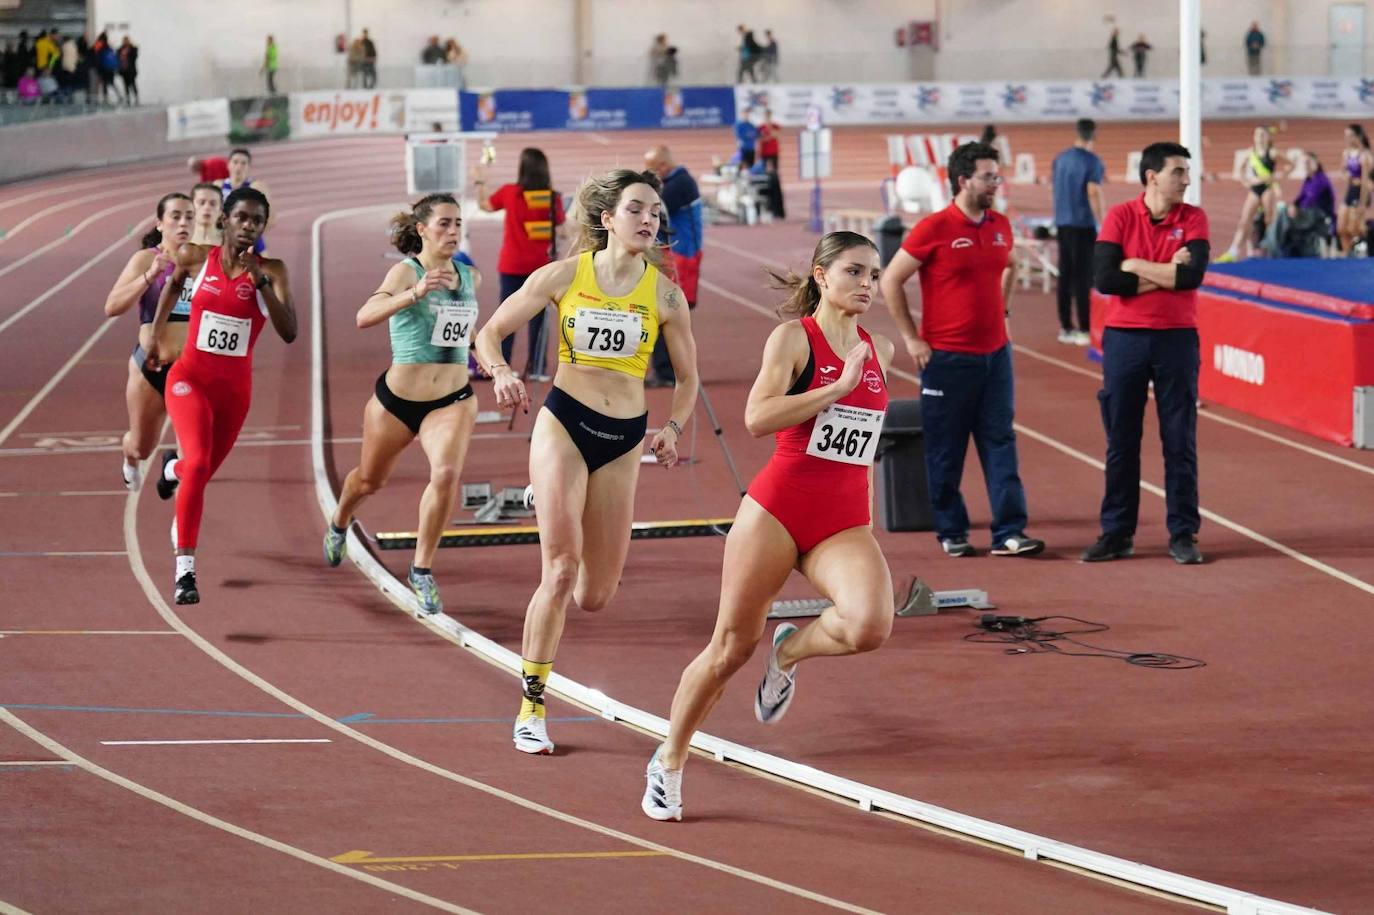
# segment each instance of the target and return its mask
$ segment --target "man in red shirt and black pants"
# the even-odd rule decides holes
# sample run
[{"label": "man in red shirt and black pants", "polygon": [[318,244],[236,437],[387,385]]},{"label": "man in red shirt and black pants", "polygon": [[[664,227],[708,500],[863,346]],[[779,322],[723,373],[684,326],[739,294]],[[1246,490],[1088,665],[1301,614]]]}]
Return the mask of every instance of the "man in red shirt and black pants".
[{"label": "man in red shirt and black pants", "polygon": [[1189,151],[1178,143],[1154,143],[1141,152],[1140,177],[1146,191],[1139,197],[1108,210],[1094,252],[1094,285],[1107,297],[1103,343],[1104,384],[1099,396],[1107,440],[1105,496],[1101,508],[1101,537],[1081,555],[1084,562],[1110,561],[1131,555],[1138,518],[1142,430],[1149,386],[1153,382],[1163,450],[1170,554],[1180,565],[1203,562],[1195,539],[1200,526],[1196,437],[1199,354],[1197,295],[1210,255],[1207,217],[1201,209],[1182,202],[1189,180]]},{"label": "man in red shirt and black pants", "polygon": [[[993,209],[997,187],[1002,183],[996,149],[984,143],[960,145],[948,158],[948,175],[955,201],[948,207],[923,219],[911,231],[882,275],[881,289],[908,350],[921,372],[921,399],[926,471],[937,535],[946,554],[956,557],[977,555],[968,539],[970,522],[960,488],[968,440],[971,434],[982,466],[993,516],[991,552],[995,555],[1033,555],[1044,550],[1044,542],[1026,535],[1027,505],[1019,470],[1013,422],[1013,370],[1006,324],[1015,276],[1012,229],[1007,218]],[[918,270],[922,294],[921,327],[913,322],[903,285]]]}]

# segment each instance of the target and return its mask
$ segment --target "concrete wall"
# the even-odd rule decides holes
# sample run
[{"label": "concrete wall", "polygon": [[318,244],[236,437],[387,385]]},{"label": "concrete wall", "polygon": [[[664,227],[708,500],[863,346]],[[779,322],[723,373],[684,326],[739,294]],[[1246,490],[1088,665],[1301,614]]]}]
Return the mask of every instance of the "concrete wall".
[{"label": "concrete wall", "polygon": [[0,140],[4,151],[0,158],[0,183],[52,173],[171,156],[187,156],[225,152],[224,138],[171,142],[166,141],[166,118],[163,110],[116,111],[116,112],[19,124],[0,129]]}]

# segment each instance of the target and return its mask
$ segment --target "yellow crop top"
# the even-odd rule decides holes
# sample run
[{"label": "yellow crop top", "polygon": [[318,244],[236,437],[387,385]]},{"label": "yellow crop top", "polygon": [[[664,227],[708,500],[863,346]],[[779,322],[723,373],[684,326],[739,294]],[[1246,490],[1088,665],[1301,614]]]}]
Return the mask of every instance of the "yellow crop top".
[{"label": "yellow crop top", "polygon": [[559,302],[559,362],[602,368],[641,378],[645,377],[659,331],[657,305],[658,269],[649,263],[639,281],[628,295],[613,298],[605,295],[597,285],[591,251],[579,255],[574,279]]}]

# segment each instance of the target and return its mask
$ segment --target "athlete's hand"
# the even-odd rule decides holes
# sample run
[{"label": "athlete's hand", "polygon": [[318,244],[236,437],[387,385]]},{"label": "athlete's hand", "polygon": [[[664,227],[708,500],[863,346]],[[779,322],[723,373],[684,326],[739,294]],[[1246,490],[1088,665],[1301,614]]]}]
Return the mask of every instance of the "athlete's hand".
[{"label": "athlete's hand", "polygon": [[932,350],[928,343],[920,337],[911,337],[904,340],[906,348],[916,365],[919,372],[923,370],[930,361]]},{"label": "athlete's hand", "polygon": [[666,468],[674,466],[678,460],[677,444],[678,435],[671,427],[665,426],[654,437],[651,442],[651,449],[660,465]]},{"label": "athlete's hand", "polygon": [[144,347],[145,355],[145,361],[144,366],[151,371],[159,371],[163,366],[158,341],[150,336],[148,344]]},{"label": "athlete's hand", "polygon": [[521,381],[508,366],[499,366],[493,370],[493,388],[498,409],[514,408],[520,407],[526,415],[529,411],[529,397],[524,385]]},{"label": "athlete's hand", "polygon": [[255,286],[265,274],[261,269],[260,258],[249,248],[239,252],[235,259],[235,265],[251,274]]},{"label": "athlete's hand", "polygon": [[168,253],[160,247],[156,249],[154,260],[150,266],[152,276],[156,277],[162,273],[167,267],[174,264],[176,259],[174,255]]},{"label": "athlete's hand", "polygon": [[870,348],[867,342],[861,341],[846,354],[843,369],[833,387],[841,392],[839,396],[843,397],[854,390],[862,379],[865,364],[870,356]]},{"label": "athlete's hand", "polygon": [[434,270],[427,271],[417,284],[413,287],[416,294],[417,301],[433,291],[450,288],[456,280],[456,274],[451,268],[439,268]]}]

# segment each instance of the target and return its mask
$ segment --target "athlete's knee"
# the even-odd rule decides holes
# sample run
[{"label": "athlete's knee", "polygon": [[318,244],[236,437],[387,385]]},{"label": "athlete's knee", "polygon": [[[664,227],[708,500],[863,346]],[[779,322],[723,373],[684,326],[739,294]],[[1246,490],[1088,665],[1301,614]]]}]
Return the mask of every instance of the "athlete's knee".
[{"label": "athlete's knee", "polygon": [[580,564],[579,558],[571,554],[559,553],[550,556],[544,563],[541,586],[562,604],[570,598],[577,583]]},{"label": "athlete's knee", "polygon": [[843,643],[855,654],[873,651],[881,647],[890,635],[892,627],[891,614],[884,616],[876,616],[863,619],[846,621],[842,633]]},{"label": "athlete's knee", "polygon": [[584,581],[578,581],[574,598],[581,609],[588,612],[594,612],[605,608],[614,597],[618,589],[618,581],[607,583],[603,582],[591,583]]},{"label": "athlete's knee", "polygon": [[179,457],[175,464],[175,475],[180,482],[193,485],[198,483],[202,485],[210,478],[210,463],[208,455],[202,454],[191,454]]},{"label": "athlete's knee", "polygon": [[459,483],[459,475],[456,469],[449,465],[431,467],[430,480],[430,485],[441,492],[450,492],[455,491]]},{"label": "athlete's knee", "polygon": [[728,679],[741,669],[751,658],[759,641],[759,636],[730,629],[726,629],[714,637],[709,647],[711,668],[714,675],[721,680]]},{"label": "athlete's knee", "polygon": [[384,487],[386,483],[386,477],[379,474],[368,474],[359,469],[354,472],[353,483],[359,496],[370,496]]}]

